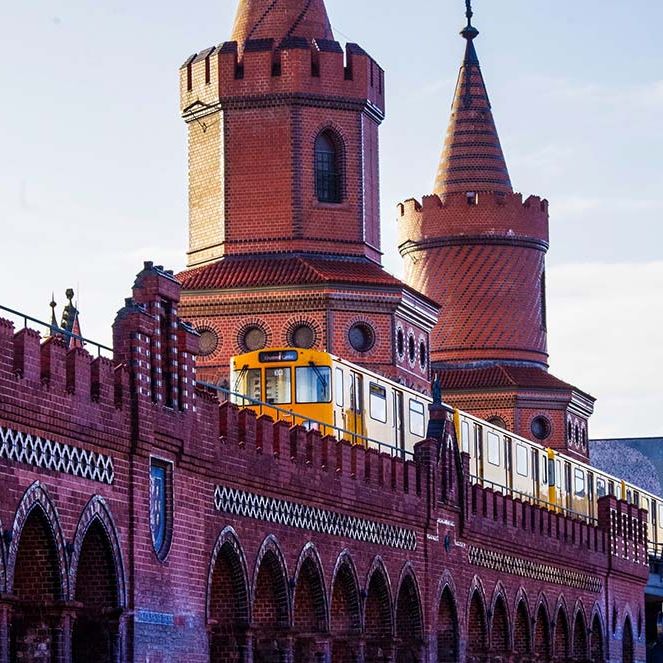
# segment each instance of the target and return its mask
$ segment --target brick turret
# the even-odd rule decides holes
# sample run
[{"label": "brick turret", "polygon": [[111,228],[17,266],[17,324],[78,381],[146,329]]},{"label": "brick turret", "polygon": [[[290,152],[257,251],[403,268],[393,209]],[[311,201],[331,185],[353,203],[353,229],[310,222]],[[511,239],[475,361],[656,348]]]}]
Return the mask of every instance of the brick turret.
[{"label": "brick turret", "polygon": [[446,397],[455,404],[524,435],[537,437],[551,446],[563,447],[585,457],[587,420],[593,410],[593,399],[549,374],[546,325],[545,258],[549,245],[547,200],[514,193],[473,40],[480,34],[469,21],[462,33],[466,47],[453,102],[451,117],[433,194],[424,197],[422,203],[410,199],[399,206],[400,251],[405,261],[406,283],[442,305],[442,318],[432,334],[431,355],[435,368],[441,368]]},{"label": "brick turret", "polygon": [[213,381],[226,379],[230,356],[266,345],[320,347],[425,390],[429,380],[429,335],[437,316],[437,306],[384,271],[381,266],[379,199],[378,128],[384,117],[384,73],[377,63],[355,43],[342,48],[334,38],[323,0],[240,0],[232,40],[190,57],[180,71],[181,111],[189,132],[189,200],[190,204],[188,270],[179,276],[183,285],[181,312],[201,330],[203,351],[199,360],[200,376]]},{"label": "brick turret", "polygon": [[[384,72],[371,57],[355,44],[349,44],[344,51],[331,33],[321,0],[317,3],[289,2],[284,10],[271,9],[249,29],[265,2],[241,2],[234,35],[242,40],[226,42],[190,57],[181,69],[181,112],[189,128],[190,268],[227,256],[260,252],[310,251],[340,253],[380,261],[378,165],[378,127],[384,116]],[[334,161],[339,172],[338,199],[326,200],[316,190],[315,139],[324,133],[335,147]],[[318,20],[298,24],[296,6],[319,5]],[[295,17],[287,30],[287,20]]]}]

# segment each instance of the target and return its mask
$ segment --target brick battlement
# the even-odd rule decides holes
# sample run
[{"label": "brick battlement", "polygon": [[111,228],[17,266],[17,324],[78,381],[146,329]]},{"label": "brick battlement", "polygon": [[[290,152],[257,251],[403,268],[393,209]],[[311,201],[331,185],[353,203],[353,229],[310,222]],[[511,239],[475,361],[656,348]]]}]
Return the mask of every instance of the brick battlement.
[{"label": "brick battlement", "polygon": [[74,407],[95,404],[102,406],[112,406],[122,409],[128,403],[128,373],[125,366],[117,366],[109,359],[101,356],[95,358],[81,347],[68,350],[63,340],[58,336],[43,338],[35,329],[25,328],[15,333],[12,321],[0,318],[0,370],[6,377],[13,376],[16,390],[28,389],[35,395],[40,391],[44,398],[55,395],[65,395],[69,406]]},{"label": "brick battlement", "polygon": [[435,194],[424,196],[421,202],[414,199],[408,199],[397,206],[399,225],[401,254],[410,253],[414,244],[430,247],[460,237],[465,244],[472,237],[510,241],[524,239],[540,246],[541,250],[547,250],[549,238],[548,229],[548,201],[533,195],[524,200],[522,194],[486,193],[471,194],[452,193],[442,197]]},{"label": "brick battlement", "polygon": [[385,106],[384,91],[384,72],[374,60],[356,44],[348,44],[345,53],[338,42],[327,40],[308,40],[294,38],[275,49],[273,40],[249,40],[240,58],[237,42],[226,42],[217,47],[211,47],[191,56],[180,69],[181,110],[185,118],[193,113],[196,117],[220,108],[235,107],[251,107],[292,102],[292,96],[301,96],[300,103],[325,97],[325,105],[354,106],[359,102],[378,122],[383,119]]},{"label": "brick battlement", "polygon": [[[233,453],[233,449],[255,454],[254,459],[248,458],[248,469],[256,463],[256,457],[261,457],[260,467],[266,471],[265,478],[271,476],[274,469],[271,465],[281,465],[284,470],[297,466],[301,472],[308,471],[312,473],[309,477],[303,475],[298,479],[308,485],[315,485],[318,492],[328,489],[335,493],[339,482],[355,482],[358,488],[372,492],[376,491],[393,496],[418,495],[420,464],[414,460],[404,460],[376,450],[352,444],[348,441],[323,436],[317,431],[308,431],[300,426],[292,426],[286,421],[275,421],[269,416],[257,416],[252,410],[242,409],[227,402],[220,405],[219,432],[221,445],[224,449],[224,455]],[[375,501],[378,506],[384,494]],[[309,482],[315,476],[314,483]]]}]

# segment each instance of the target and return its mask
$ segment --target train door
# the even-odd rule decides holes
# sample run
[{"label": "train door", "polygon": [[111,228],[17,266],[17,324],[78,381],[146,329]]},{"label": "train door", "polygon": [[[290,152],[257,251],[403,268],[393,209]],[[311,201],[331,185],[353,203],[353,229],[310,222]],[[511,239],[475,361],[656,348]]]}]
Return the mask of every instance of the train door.
[{"label": "train door", "polygon": [[564,489],[566,498],[565,503],[566,509],[571,510],[573,509],[573,497],[572,474],[571,462],[564,462]]},{"label": "train door", "polygon": [[514,470],[513,465],[513,444],[511,438],[505,436],[504,439],[506,484],[508,490],[508,494],[512,494],[514,487],[514,478],[513,474]]},{"label": "train door", "polygon": [[474,473],[477,478],[484,479],[484,458],[483,449],[482,428],[475,424],[474,429],[474,443],[475,449],[474,456],[475,460]]},{"label": "train door", "polygon": [[655,499],[651,499],[650,504],[650,514],[651,530],[649,534],[650,541],[657,545],[658,542],[657,511],[658,507],[658,503]]},{"label": "train door", "polygon": [[587,495],[586,504],[587,508],[586,512],[589,517],[594,518],[597,516],[595,505],[595,493],[594,484],[595,480],[593,472],[587,471]]},{"label": "train door", "polygon": [[[350,371],[350,410],[348,420],[349,428],[349,432],[358,436],[364,436],[364,424],[363,417],[364,413],[363,375],[354,371]],[[359,443],[359,440],[354,441]]]},{"label": "train door", "polygon": [[540,456],[536,449],[532,449],[531,453],[532,471],[532,481],[533,495],[537,503],[541,498],[541,477]]},{"label": "train door", "polygon": [[404,399],[404,393],[398,390],[393,390],[393,419],[394,425],[395,445],[398,450],[405,451],[405,432]]}]

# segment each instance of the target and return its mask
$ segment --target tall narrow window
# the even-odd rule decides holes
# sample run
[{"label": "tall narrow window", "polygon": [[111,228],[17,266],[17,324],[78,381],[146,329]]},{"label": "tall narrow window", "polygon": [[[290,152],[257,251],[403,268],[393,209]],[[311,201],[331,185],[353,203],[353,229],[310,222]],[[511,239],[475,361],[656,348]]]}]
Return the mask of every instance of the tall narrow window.
[{"label": "tall narrow window", "polygon": [[337,142],[331,132],[326,131],[319,134],[315,142],[315,168],[316,190],[317,197],[320,202],[341,203],[341,161]]}]

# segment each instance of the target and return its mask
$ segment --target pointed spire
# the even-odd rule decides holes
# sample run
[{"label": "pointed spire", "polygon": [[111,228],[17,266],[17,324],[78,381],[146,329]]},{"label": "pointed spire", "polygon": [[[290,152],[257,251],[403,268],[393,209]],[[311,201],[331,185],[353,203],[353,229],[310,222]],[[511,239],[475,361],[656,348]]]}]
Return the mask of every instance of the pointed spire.
[{"label": "pointed spire", "polygon": [[491,106],[473,40],[480,34],[471,21],[473,14],[470,0],[466,0],[467,25],[460,33],[467,42],[465,53],[456,88],[451,117],[436,179],[434,192],[439,195],[456,192],[482,192],[491,191],[513,193],[508,171],[492,114]]},{"label": "pointed spire", "polygon": [[332,30],[323,0],[240,0],[233,29],[232,40],[236,41],[242,46],[247,40],[272,39],[277,46],[286,39],[296,37],[308,40],[319,39],[334,40]]},{"label": "pointed spire", "polygon": [[52,293],[51,301],[49,305],[51,310],[50,332],[49,336],[53,336],[57,334],[59,327],[57,322],[56,311],[57,304],[54,297],[54,291]]}]

